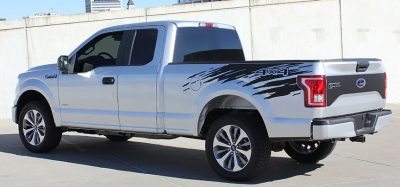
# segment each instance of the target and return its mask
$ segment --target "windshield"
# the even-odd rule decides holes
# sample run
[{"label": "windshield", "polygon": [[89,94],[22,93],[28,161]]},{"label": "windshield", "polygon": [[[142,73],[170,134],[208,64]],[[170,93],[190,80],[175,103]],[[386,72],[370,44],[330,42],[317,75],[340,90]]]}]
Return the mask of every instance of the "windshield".
[{"label": "windshield", "polygon": [[179,28],[177,32],[175,47],[174,58],[173,63],[193,62],[211,62],[244,61],[245,59],[240,40],[235,30],[227,29],[216,28],[194,27],[188,27],[184,28]]}]

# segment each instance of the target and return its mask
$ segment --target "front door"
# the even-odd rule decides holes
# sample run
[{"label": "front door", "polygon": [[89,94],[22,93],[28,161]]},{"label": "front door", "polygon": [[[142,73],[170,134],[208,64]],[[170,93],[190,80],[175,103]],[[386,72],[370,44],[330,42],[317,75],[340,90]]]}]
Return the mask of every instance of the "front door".
[{"label": "front door", "polygon": [[124,32],[113,32],[100,35],[89,42],[76,53],[75,60],[73,67],[73,72],[69,74],[61,74],[59,81],[59,94],[61,110],[62,125],[72,127],[85,128],[120,130],[118,114],[118,96],[117,92],[118,74],[122,67],[120,62],[122,49],[121,45]]}]

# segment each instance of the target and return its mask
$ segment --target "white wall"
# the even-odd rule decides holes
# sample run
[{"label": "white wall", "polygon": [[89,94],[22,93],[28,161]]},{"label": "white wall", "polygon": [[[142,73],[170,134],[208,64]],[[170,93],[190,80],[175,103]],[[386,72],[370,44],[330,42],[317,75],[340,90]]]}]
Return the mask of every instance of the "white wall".
[{"label": "white wall", "polygon": [[370,57],[377,57],[382,59],[386,66],[388,78],[388,101],[394,103],[400,103],[400,65],[399,67],[400,59],[400,0],[342,0],[343,50],[343,54],[345,58]]},{"label": "white wall", "polygon": [[56,62],[57,57],[62,54],[68,54],[84,40],[99,29],[110,26],[130,23],[161,20],[193,20],[219,22],[234,25],[237,29],[241,38],[247,59],[261,60],[266,59],[319,59],[349,57],[375,57],[382,58],[388,67],[389,87],[388,101],[394,103],[400,103],[399,95],[400,70],[395,62],[400,58],[400,11],[397,11],[400,6],[400,0],[255,0],[232,0],[231,1],[194,4],[189,4],[161,7],[86,14],[28,19],[15,21],[0,22],[0,118],[9,118],[18,73],[25,71],[29,67]]},{"label": "white wall", "polygon": [[271,6],[263,6],[264,1],[255,1],[251,9],[251,18],[253,34],[253,50],[254,58],[259,60],[266,59],[312,59],[341,58],[341,47],[339,2],[335,0],[327,0],[325,1],[317,1],[293,3],[279,4]]},{"label": "white wall", "polygon": [[[123,24],[127,24],[137,22],[145,22],[144,10],[140,11],[122,11],[101,13],[81,14],[73,16],[56,17],[52,17],[40,19],[29,19],[27,23],[28,26],[27,31],[27,37],[29,52],[29,58],[31,63],[31,67],[41,65],[43,64],[56,63],[56,59],[62,54],[68,55],[72,51],[82,42],[90,36],[102,28]],[[113,19],[105,19],[105,17],[110,17]]]},{"label": "white wall", "polygon": [[6,25],[6,29],[0,31],[0,96],[0,118],[5,118],[11,116],[11,108],[14,98],[15,86],[17,83],[17,76],[19,72],[23,72],[28,68],[27,59],[27,52],[26,33],[23,25],[18,23],[13,22]]},{"label": "white wall", "polygon": [[244,51],[247,59],[252,59],[251,42],[251,29],[249,5],[249,1],[243,0],[239,0],[237,1],[233,1],[221,3],[210,3],[188,4],[180,5],[181,8],[177,8],[173,6],[166,8],[162,7],[149,9],[146,16],[148,21],[175,20],[192,20],[203,21],[216,22],[228,24],[235,26],[240,36]]}]

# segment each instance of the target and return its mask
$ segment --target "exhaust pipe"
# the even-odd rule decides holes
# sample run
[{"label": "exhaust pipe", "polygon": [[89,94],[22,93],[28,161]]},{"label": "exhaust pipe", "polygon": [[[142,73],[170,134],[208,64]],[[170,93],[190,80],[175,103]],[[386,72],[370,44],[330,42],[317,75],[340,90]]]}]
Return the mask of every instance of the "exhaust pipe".
[{"label": "exhaust pipe", "polygon": [[355,142],[359,142],[364,143],[366,140],[365,136],[364,135],[358,136],[350,138],[349,137],[350,141]]}]

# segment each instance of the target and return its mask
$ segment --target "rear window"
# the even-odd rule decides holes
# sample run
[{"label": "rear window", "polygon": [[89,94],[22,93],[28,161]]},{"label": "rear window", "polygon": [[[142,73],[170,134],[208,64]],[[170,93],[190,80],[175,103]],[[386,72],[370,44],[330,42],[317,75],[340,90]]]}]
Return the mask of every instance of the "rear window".
[{"label": "rear window", "polygon": [[177,32],[175,47],[174,58],[173,63],[191,62],[209,62],[244,61],[245,59],[241,44],[238,36],[235,30],[216,28],[188,27],[186,28],[179,28]]}]

